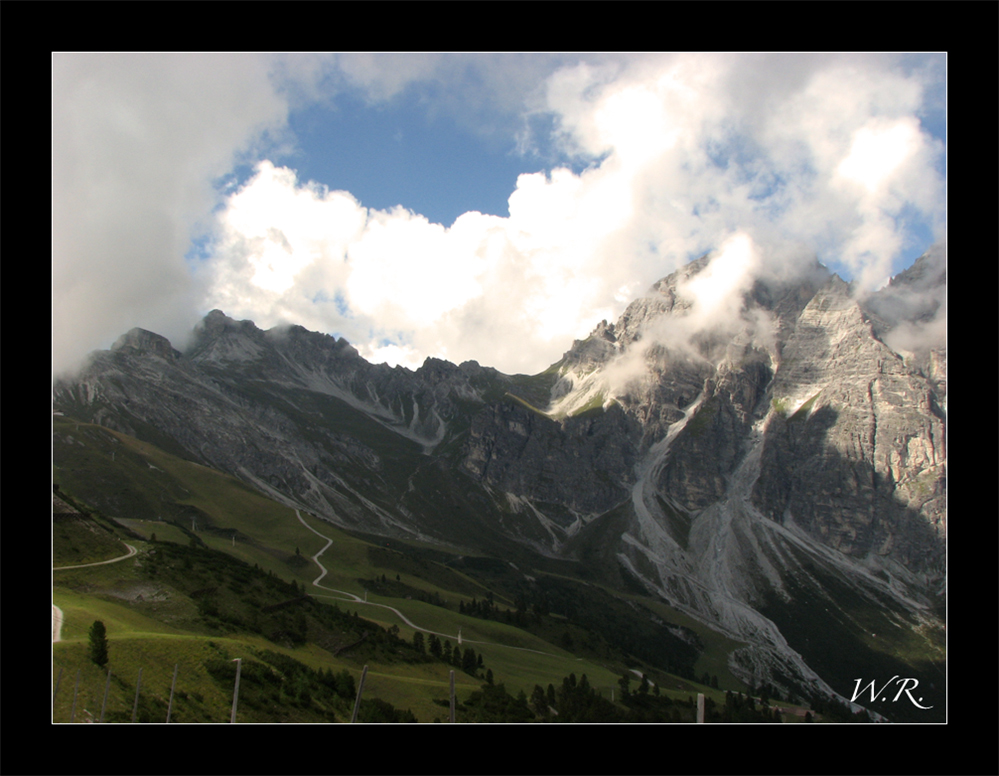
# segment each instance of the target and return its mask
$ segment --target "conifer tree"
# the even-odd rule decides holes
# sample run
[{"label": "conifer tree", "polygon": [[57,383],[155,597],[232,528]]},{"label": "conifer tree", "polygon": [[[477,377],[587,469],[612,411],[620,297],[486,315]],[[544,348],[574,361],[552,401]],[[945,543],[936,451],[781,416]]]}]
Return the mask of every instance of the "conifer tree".
[{"label": "conifer tree", "polygon": [[544,716],[548,714],[547,701],[544,691],[541,686],[536,684],[531,696],[531,704],[537,714]]},{"label": "conifer tree", "polygon": [[477,658],[476,654],[472,648],[468,646],[465,650],[462,657],[462,670],[467,673],[474,676],[477,668]]},{"label": "conifer tree", "polygon": [[108,642],[106,636],[106,629],[103,621],[97,620],[92,625],[90,631],[90,657],[98,666],[102,667],[106,665],[108,661]]}]

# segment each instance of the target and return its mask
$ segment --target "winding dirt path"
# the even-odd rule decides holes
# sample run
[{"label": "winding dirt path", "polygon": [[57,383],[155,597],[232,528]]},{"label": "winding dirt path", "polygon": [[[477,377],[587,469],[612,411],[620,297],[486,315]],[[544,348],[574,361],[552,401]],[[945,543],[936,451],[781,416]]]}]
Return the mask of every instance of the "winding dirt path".
[{"label": "winding dirt path", "polygon": [[[125,547],[129,550],[127,554],[119,557],[104,561],[77,565],[58,567],[53,567],[53,571],[82,568],[119,562],[136,555],[138,550],[134,547],[125,543]],[[61,631],[63,616],[61,609],[53,604],[52,609],[53,635],[53,643],[61,641]]]},{"label": "winding dirt path", "polygon": [[445,638],[458,640],[463,644],[486,644],[490,646],[529,652],[555,657],[560,657],[554,654],[528,648],[517,647],[500,643],[468,639],[455,635],[438,632],[422,627],[414,623],[405,615],[397,609],[384,604],[369,602],[350,592],[333,589],[319,584],[328,572],[318,559],[333,542],[332,538],[326,536],[309,525],[302,517],[297,508],[296,513],[300,522],[307,528],[321,538],[326,539],[328,543],[311,559],[321,568],[321,574],[311,583],[316,587],[329,592],[340,594],[335,596],[322,596],[369,606],[384,608],[394,613],[407,625],[415,630]]},{"label": "winding dirt path", "polygon": [[132,557],[137,554],[137,549],[131,545],[125,544],[125,546],[129,551],[127,554],[119,557],[104,561],[84,564],[58,567],[53,567],[53,571],[60,570],[75,569],[108,564],[118,562],[126,559]]}]

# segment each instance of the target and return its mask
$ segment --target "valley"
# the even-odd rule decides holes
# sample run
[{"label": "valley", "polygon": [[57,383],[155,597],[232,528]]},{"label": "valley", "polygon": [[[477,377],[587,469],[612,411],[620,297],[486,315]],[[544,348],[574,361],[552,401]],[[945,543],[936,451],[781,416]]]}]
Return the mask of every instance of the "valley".
[{"label": "valley", "polygon": [[[707,645],[689,669],[713,668],[717,687],[660,670],[628,653],[621,639],[589,629],[588,624],[526,602],[527,591],[545,589],[509,563],[451,554],[434,547],[353,537],[319,518],[298,513],[251,492],[236,481],[116,432],[58,417],[54,427],[75,449],[56,449],[54,475],[59,502],[79,509],[71,519],[61,519],[56,540],[53,603],[64,612],[61,639],[53,645],[53,682],[60,681],[53,712],[55,722],[68,722],[73,708],[67,681],[79,669],[89,686],[77,702],[76,722],[98,715],[106,673],[87,660],[87,631],[95,618],[107,624],[112,676],[106,721],[129,722],[137,673],[141,667],[140,722],[164,720],[173,666],[180,665],[171,722],[226,722],[231,694],[221,662],[244,656],[243,671],[252,663],[280,672],[271,653],[288,657],[295,672],[346,672],[359,681],[360,669],[369,665],[364,697],[378,698],[422,722],[447,719],[447,709],[436,703],[447,697],[449,664],[413,649],[414,634],[434,635],[450,649],[473,649],[484,664],[473,675],[456,669],[459,702],[487,685],[486,672],[513,697],[584,675],[592,688],[605,698],[620,697],[619,681],[624,674],[644,673],[678,704],[703,691],[723,706],[725,689],[746,691],[724,668],[726,643],[682,615],[672,626],[695,640],[705,634]],[[241,721],[347,721],[351,704],[333,696],[307,704],[281,695],[259,705],[240,701]],[[155,501],[164,516],[112,519],[68,495],[74,488],[112,504],[125,495],[107,487],[119,465],[142,472],[130,497]],[[65,563],[95,534],[123,536],[138,549],[132,560],[88,566]],[[605,593],[604,604],[627,622],[643,598],[620,601]],[[569,610],[574,583],[568,578],[550,588],[561,592]],[[244,672],[241,693],[254,691]],[[281,616],[282,608],[307,610]]]}]

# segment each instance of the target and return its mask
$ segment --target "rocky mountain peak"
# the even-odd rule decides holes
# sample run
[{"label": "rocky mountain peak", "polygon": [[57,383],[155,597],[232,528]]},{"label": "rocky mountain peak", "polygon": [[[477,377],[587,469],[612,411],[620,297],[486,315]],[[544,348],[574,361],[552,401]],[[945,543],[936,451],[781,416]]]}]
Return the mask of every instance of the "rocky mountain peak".
[{"label": "rocky mountain peak", "polygon": [[221,363],[255,361],[264,350],[263,332],[250,320],[235,321],[220,310],[216,309],[210,312],[195,326],[193,339],[187,349],[187,355],[194,360]]},{"label": "rocky mountain peak", "polygon": [[946,283],[946,253],[942,245],[935,245],[920,257],[908,268],[904,270],[890,280],[888,286],[897,288],[905,286],[913,289],[922,290],[939,287]]},{"label": "rocky mountain peak", "polygon": [[920,257],[908,268],[891,279],[888,284],[863,300],[865,308],[874,312],[884,323],[879,333],[883,336],[893,329],[901,327],[901,345],[913,350],[924,350],[942,345],[942,337],[915,337],[913,327],[925,329],[929,327],[937,329],[943,334],[943,321],[946,311],[946,256],[942,246],[936,246]]},{"label": "rocky mountain peak", "polygon": [[111,347],[111,352],[129,352],[140,355],[149,354],[171,360],[175,360],[181,357],[181,353],[173,348],[169,340],[158,334],[136,327],[120,337]]},{"label": "rocky mountain peak", "polygon": [[212,309],[196,327],[196,331],[208,336],[217,336],[225,332],[236,331],[251,333],[260,331],[253,321],[247,320],[237,321],[218,309]]}]

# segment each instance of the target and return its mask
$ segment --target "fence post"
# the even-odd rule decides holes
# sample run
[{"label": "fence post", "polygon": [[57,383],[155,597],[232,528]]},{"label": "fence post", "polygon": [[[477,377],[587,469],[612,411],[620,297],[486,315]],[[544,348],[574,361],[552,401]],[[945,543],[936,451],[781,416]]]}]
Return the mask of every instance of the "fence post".
[{"label": "fence post", "polygon": [[174,692],[178,669],[179,664],[175,664],[175,666],[168,705],[168,710],[166,719],[166,723],[170,722],[171,713],[172,709],[172,701],[174,696]]},{"label": "fence post", "polygon": [[141,684],[142,668],[140,667],[137,680],[137,683],[132,715],[131,722],[134,723],[136,722],[138,702],[139,698]]},{"label": "fence post", "polygon": [[454,675],[454,671],[451,669],[449,673],[450,677],[450,712],[449,719],[450,723],[455,723],[455,696]]},{"label": "fence post", "polygon": [[703,693],[698,693],[697,700],[697,723],[705,723],[705,697]]},{"label": "fence post", "polygon": [[359,684],[351,721],[351,723],[355,723],[357,718],[365,679],[368,668],[366,664],[363,668]]},{"label": "fence post", "polygon": [[102,705],[101,713],[99,721],[100,723],[104,722],[105,711],[108,694],[109,690],[109,686],[111,677],[111,671],[109,668],[106,684]]},{"label": "fence post", "polygon": [[54,712],[54,705],[55,701],[59,688],[63,671],[63,668],[60,668],[59,674],[58,674],[53,694],[53,714]]},{"label": "fence post", "polygon": [[77,700],[78,689],[80,676],[80,672],[78,669],[77,673],[72,706],[71,711],[71,717],[70,721],[72,724],[75,720],[75,711]]},{"label": "fence post", "polygon": [[235,723],[236,721],[237,707],[239,684],[241,668],[241,658],[233,659],[237,664],[237,668],[232,706],[230,723]]}]

